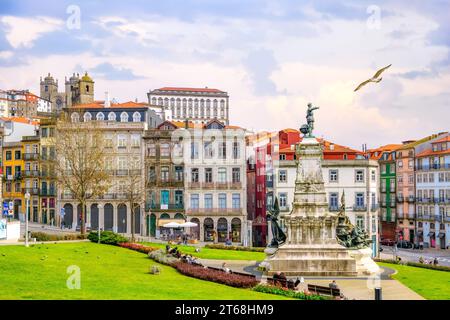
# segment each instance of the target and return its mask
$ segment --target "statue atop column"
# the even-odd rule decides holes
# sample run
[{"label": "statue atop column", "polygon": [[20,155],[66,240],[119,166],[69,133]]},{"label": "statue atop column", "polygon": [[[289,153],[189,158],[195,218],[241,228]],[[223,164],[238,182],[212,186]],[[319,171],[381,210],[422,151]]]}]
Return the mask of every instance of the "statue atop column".
[{"label": "statue atop column", "polygon": [[319,109],[319,107],[313,107],[312,103],[308,103],[307,115],[306,116],[307,122],[308,123],[301,126],[300,131],[301,132],[303,133],[305,137],[312,138],[314,137],[312,133],[314,128],[314,116],[313,111]]}]

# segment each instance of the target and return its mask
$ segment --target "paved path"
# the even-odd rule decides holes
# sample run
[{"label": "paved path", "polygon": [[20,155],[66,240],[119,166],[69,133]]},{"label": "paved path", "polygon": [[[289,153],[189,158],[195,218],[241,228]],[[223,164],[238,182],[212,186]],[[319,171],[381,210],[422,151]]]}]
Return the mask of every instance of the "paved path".
[{"label": "paved path", "polygon": [[[425,260],[431,261],[437,258],[439,265],[450,266],[450,250],[437,249],[433,249],[427,248],[422,250],[416,249],[403,249],[397,248],[396,254],[403,260],[414,262],[418,262],[421,256]],[[393,259],[394,257],[393,246],[382,246],[384,250],[380,254],[381,259]]]},{"label": "paved path", "polygon": [[[305,283],[299,285],[299,290],[307,290],[307,284],[323,285],[327,287],[332,280],[336,280],[341,291],[348,299],[365,300],[374,300],[374,287],[382,287],[382,300],[424,300],[424,298],[396,280],[389,277],[396,272],[393,268],[382,267],[383,272],[377,277],[362,277],[358,278],[334,277],[304,277]],[[262,272],[257,270],[258,261],[236,260],[221,260],[199,259],[202,264],[213,267],[221,267],[224,261],[228,268],[232,270],[256,275],[257,279],[264,282],[267,277],[262,274]]]}]

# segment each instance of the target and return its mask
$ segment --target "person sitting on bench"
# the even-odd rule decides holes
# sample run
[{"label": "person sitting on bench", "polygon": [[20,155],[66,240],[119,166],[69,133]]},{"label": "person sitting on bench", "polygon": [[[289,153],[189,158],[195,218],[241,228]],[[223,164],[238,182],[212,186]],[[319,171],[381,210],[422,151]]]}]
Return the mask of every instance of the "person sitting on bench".
[{"label": "person sitting on bench", "polygon": [[339,288],[335,280],[334,280],[329,284],[329,288],[334,289],[339,289]]}]

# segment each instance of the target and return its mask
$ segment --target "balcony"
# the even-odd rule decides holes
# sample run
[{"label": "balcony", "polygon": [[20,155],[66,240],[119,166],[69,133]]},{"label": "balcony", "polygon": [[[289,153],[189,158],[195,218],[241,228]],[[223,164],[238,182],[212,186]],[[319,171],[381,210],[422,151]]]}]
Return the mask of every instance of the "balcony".
[{"label": "balcony", "polygon": [[179,203],[163,204],[146,203],[146,211],[152,211],[156,212],[161,211],[173,210],[177,211],[184,210],[184,205],[183,203]]},{"label": "balcony", "polygon": [[213,189],[215,188],[215,184],[212,182],[204,182],[201,184],[203,189]]},{"label": "balcony", "polygon": [[216,185],[216,189],[227,189],[229,185],[227,182],[217,182]]},{"label": "balcony", "polygon": [[27,170],[23,171],[23,176],[26,177],[38,177],[40,176],[40,172],[37,170]]},{"label": "balcony", "polygon": [[358,211],[362,212],[363,211],[367,211],[367,206],[365,205],[354,205],[353,207],[353,211]]},{"label": "balcony", "polygon": [[200,182],[189,182],[188,184],[188,188],[195,189],[199,189],[201,186]]},{"label": "balcony", "polygon": [[139,169],[130,169],[129,171],[129,175],[134,176],[141,175],[142,173],[143,172]]},{"label": "balcony", "polygon": [[415,197],[410,195],[411,196],[408,196],[407,200],[409,203],[413,203],[415,201]]},{"label": "balcony", "polygon": [[439,222],[442,221],[442,215],[434,215],[434,220]]},{"label": "balcony", "polygon": [[230,186],[230,190],[231,189],[239,190],[242,189],[242,183],[240,182],[231,182]]},{"label": "balcony", "polygon": [[41,189],[40,195],[43,196],[56,196],[56,191],[53,189]]},{"label": "balcony", "polygon": [[393,201],[394,202],[390,202],[389,205],[391,208],[395,208],[396,207],[396,203]]},{"label": "balcony", "polygon": [[279,208],[281,213],[282,212],[290,212],[291,210],[290,206],[288,205],[284,206],[280,206]]},{"label": "balcony", "polygon": [[22,192],[25,194],[28,192],[29,193],[32,195],[39,195],[39,188],[23,188]]},{"label": "balcony", "polygon": [[340,206],[334,205],[330,205],[329,207],[329,211],[332,212],[338,212],[340,208],[338,207]]},{"label": "balcony", "polygon": [[404,197],[402,196],[397,196],[397,202],[400,202],[401,203],[405,201]]},{"label": "balcony", "polygon": [[432,170],[449,169],[450,167],[450,163],[445,163],[447,164],[438,164],[426,165],[422,165],[416,166],[416,170],[419,171],[428,171]]},{"label": "balcony", "polygon": [[234,215],[241,215],[242,213],[242,209],[240,208],[189,208],[191,209],[186,209],[186,214],[190,215],[203,216],[215,216]]},{"label": "balcony", "polygon": [[39,153],[25,153],[24,156],[24,160],[38,160],[39,158]]},{"label": "balcony", "polygon": [[444,216],[444,221],[446,222],[450,222],[450,216]]}]

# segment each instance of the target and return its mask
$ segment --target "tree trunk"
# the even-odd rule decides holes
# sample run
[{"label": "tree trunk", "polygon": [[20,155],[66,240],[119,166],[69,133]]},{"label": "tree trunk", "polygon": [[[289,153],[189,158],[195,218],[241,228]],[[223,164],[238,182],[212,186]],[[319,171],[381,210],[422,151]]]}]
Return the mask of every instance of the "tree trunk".
[{"label": "tree trunk", "polygon": [[81,224],[80,231],[83,236],[86,232],[85,221],[85,201],[82,201],[81,206]]},{"label": "tree trunk", "polygon": [[134,244],[135,240],[134,234],[135,232],[135,221],[134,223],[135,217],[135,208],[132,203],[131,206],[131,242],[133,242]]}]

